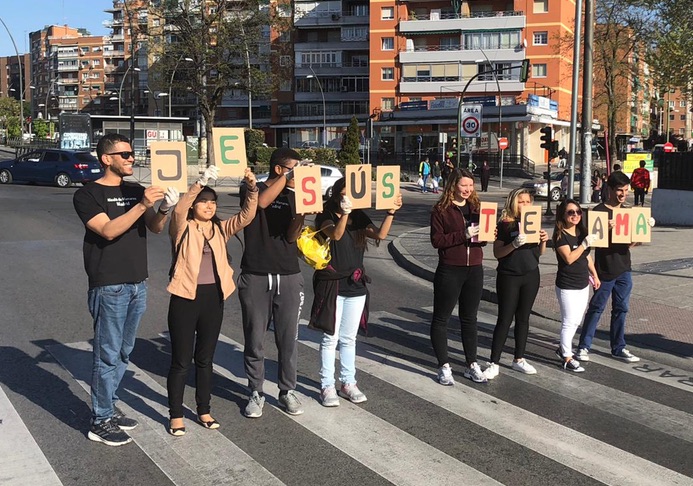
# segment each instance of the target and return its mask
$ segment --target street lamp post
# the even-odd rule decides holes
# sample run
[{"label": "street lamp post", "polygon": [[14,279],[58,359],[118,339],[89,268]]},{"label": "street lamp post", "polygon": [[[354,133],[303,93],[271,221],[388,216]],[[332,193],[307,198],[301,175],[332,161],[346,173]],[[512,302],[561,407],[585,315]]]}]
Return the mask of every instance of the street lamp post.
[{"label": "street lamp post", "polygon": [[[502,95],[501,90],[496,71],[493,67],[488,57],[483,49],[479,49],[482,54],[486,60],[490,68],[497,86],[498,92],[498,112],[498,123],[499,123],[497,140],[498,141],[502,135]],[[500,160],[500,175],[499,188],[502,189],[503,187],[503,149],[500,152],[501,155]],[[491,142],[489,138],[489,150]]]},{"label": "street lamp post", "polygon": [[[124,82],[131,68],[135,71],[137,72],[141,71],[140,68],[135,67],[134,69],[130,64],[123,75],[118,92],[118,115],[121,116],[122,114],[121,104],[122,98],[122,90]],[[134,95],[134,93],[135,92],[131,93],[131,99]],[[134,113],[134,108],[133,111]]]},{"label": "street lamp post", "polygon": [[327,134],[326,127],[326,106],[324,93],[322,85],[318,77],[311,66],[309,64],[309,68],[312,74],[305,77],[311,79],[315,79],[318,85],[321,95],[322,99],[323,113],[323,125],[322,144],[323,148],[326,147],[326,138]]},{"label": "street lamp post", "polygon": [[[18,64],[19,74],[19,79],[20,89],[23,89],[24,82],[22,61],[19,54],[16,43],[9,29],[3,19],[0,16],[0,22],[4,27],[8,34],[12,42],[15,52]],[[20,124],[21,128],[22,144],[24,139],[24,115],[23,102],[24,101],[20,100]]]},{"label": "street lamp post", "polygon": [[168,99],[168,117],[171,118],[172,116],[172,84],[174,80],[175,73],[181,61],[194,62],[192,58],[188,57],[180,57],[177,61],[173,70],[171,76],[169,84]]}]

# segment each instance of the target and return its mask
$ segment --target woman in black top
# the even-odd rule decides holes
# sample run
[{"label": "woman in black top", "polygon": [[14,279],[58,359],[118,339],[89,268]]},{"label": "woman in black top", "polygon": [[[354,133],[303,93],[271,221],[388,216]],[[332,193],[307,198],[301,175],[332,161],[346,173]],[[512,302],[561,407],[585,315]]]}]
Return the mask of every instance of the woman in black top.
[{"label": "woman in black top", "polygon": [[512,369],[527,374],[536,374],[536,369],[524,359],[524,355],[528,334],[530,313],[539,289],[540,277],[538,265],[540,255],[545,252],[548,235],[545,230],[540,229],[540,243],[526,243],[526,235],[521,233],[519,225],[522,207],[533,203],[529,190],[520,188],[512,191],[509,195],[497,226],[497,238],[493,246],[494,254],[498,261],[496,284],[498,299],[498,316],[492,343],[491,363],[484,372],[487,379],[494,379],[499,373],[499,363],[503,347],[506,341],[511,323],[515,318],[515,349]]},{"label": "woman in black top", "polygon": [[587,230],[582,220],[582,211],[578,202],[571,199],[566,199],[557,207],[555,228],[552,240],[557,257],[558,269],[556,276],[556,292],[561,312],[562,322],[560,336],[560,346],[555,352],[563,361],[563,368],[570,371],[577,372],[585,371],[578,361],[573,358],[572,341],[578,327],[581,323],[588,304],[590,279],[595,289],[599,289],[600,283],[593,261],[589,254],[589,247],[596,239],[595,235],[588,235]]}]

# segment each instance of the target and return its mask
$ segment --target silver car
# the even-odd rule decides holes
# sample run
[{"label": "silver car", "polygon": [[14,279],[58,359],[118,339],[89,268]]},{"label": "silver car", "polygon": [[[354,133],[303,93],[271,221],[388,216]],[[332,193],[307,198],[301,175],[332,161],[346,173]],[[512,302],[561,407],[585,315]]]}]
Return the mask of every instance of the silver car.
[{"label": "silver car", "polygon": [[[555,171],[550,174],[550,179],[551,183],[549,192],[547,189],[547,183],[546,178],[536,179],[523,183],[522,187],[530,190],[534,195],[536,197],[546,198],[550,193],[550,201],[558,201],[566,197],[561,188],[561,182],[563,178],[564,171]],[[580,183],[581,177],[580,172],[575,171],[574,180],[573,194],[579,194],[580,190]]]}]

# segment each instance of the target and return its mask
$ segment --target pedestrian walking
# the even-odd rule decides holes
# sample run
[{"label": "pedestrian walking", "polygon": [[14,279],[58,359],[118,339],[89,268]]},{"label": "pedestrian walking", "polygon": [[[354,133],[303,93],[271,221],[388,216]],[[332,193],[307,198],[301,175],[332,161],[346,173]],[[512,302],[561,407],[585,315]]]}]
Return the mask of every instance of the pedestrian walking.
[{"label": "pedestrian walking", "polygon": [[435,160],[432,169],[432,177],[433,193],[439,193],[439,188],[441,180],[441,173],[442,175],[440,164],[438,160]]},{"label": "pedestrian walking", "polygon": [[[326,407],[339,406],[339,395],[355,404],[367,401],[366,395],[357,386],[355,361],[357,332],[362,321],[367,322],[367,312],[368,292],[365,284],[371,281],[365,274],[364,257],[369,239],[377,243],[386,238],[397,210],[402,206],[401,193],[396,199],[395,208],[388,210],[381,226],[377,228],[363,209],[352,210],[352,203],[346,195],[345,178],[341,178],[334,185],[332,195],[325,204],[324,211],[316,217],[316,225],[330,240],[331,259],[327,268],[315,272],[313,278],[314,296],[309,327],[324,331],[320,346],[320,356],[321,404]],[[341,390],[338,395],[335,385],[335,367],[336,349],[339,344]]]},{"label": "pedestrian walking", "polygon": [[524,357],[529,327],[529,317],[540,286],[539,258],[545,252],[548,239],[547,231],[540,229],[540,243],[527,243],[525,234],[520,231],[521,208],[533,204],[531,193],[526,189],[519,188],[510,192],[497,225],[497,236],[493,247],[494,255],[498,260],[496,287],[498,299],[498,315],[493,337],[490,365],[484,371],[484,376],[488,379],[494,379],[500,372],[499,366],[502,350],[505,344],[513,317],[515,321],[514,334],[515,345],[512,369],[527,374],[537,374],[536,370]]},{"label": "pedestrian walking", "polygon": [[480,384],[487,381],[477,361],[477,344],[478,340],[477,315],[483,288],[483,249],[484,243],[476,241],[479,231],[479,219],[480,201],[474,186],[474,176],[469,170],[457,168],[453,170],[442,194],[431,213],[431,240],[433,247],[438,250],[439,259],[433,282],[434,300],[434,308],[430,334],[433,347],[438,363],[438,382],[443,385],[455,385],[448,357],[447,325],[454,307],[458,304],[461,333],[467,368],[464,372],[464,377]]},{"label": "pedestrian walking", "polygon": [[[74,207],[85,228],[83,251],[84,264],[89,283],[88,306],[93,319],[94,334],[91,390],[92,414],[88,438],[114,447],[129,443],[133,440],[125,431],[134,429],[138,424],[136,420],[125,416],[116,405],[119,399],[117,392],[129,362],[129,356],[133,349],[141,318],[146,309],[148,268],[146,230],[159,234],[163,229],[176,191],[168,191],[165,196],[163,188],[153,186],[146,188],[137,183],[125,181],[124,177],[133,175],[134,153],[128,138],[115,132],[101,137],[97,145],[97,157],[104,170],[104,175],[99,179],[80,188],[73,196]],[[158,211],[153,210],[155,203],[163,199]]]},{"label": "pedestrian walking", "polygon": [[428,158],[425,158],[421,160],[419,167],[419,175],[423,182],[422,189],[423,193],[427,192],[427,182],[431,172],[430,164]]},{"label": "pedestrian walking", "polygon": [[643,159],[639,163],[639,167],[634,170],[631,177],[631,185],[634,191],[634,204],[635,206],[639,205],[644,207],[645,200],[645,196],[648,192],[651,184],[649,171],[645,167],[646,163]]},{"label": "pedestrian walking", "polygon": [[441,176],[442,178],[440,186],[441,188],[445,187],[450,174],[454,168],[454,166],[450,158],[451,157],[446,156],[445,160],[441,168]]},{"label": "pedestrian walking", "polygon": [[488,188],[490,179],[490,173],[491,169],[488,160],[484,159],[481,168],[481,192],[488,192]]},{"label": "pedestrian walking", "polygon": [[583,212],[578,202],[572,199],[566,199],[557,207],[555,228],[552,239],[557,258],[558,266],[555,282],[556,292],[561,314],[560,346],[555,352],[563,361],[563,369],[574,372],[584,372],[585,370],[573,355],[572,340],[585,312],[589,298],[590,277],[596,290],[600,287],[600,280],[595,269],[593,261],[589,254],[591,245],[597,238],[593,235],[589,235],[583,221]]},{"label": "pedestrian walking", "polygon": [[[612,301],[610,325],[610,344],[612,357],[631,363],[639,361],[626,347],[625,334],[626,319],[629,308],[629,301],[632,288],[630,243],[612,243],[610,231],[608,248],[595,248],[595,266],[601,285],[591,298],[582,328],[577,354],[578,359],[589,362],[589,353],[598,323],[610,297]],[[631,181],[622,171],[615,171],[609,177],[607,183],[609,187],[609,199],[595,207],[593,211],[604,211],[608,213],[609,227],[614,227],[613,210],[623,207],[627,199]],[[655,218],[649,218],[648,223],[651,228],[655,226]]]},{"label": "pedestrian walking", "polygon": [[[300,155],[290,148],[278,148],[271,155],[268,181],[257,184],[259,190],[257,215],[244,230],[245,248],[241,263],[242,271],[237,282],[242,313],[244,340],[244,365],[250,389],[249,401],[244,410],[245,417],[256,418],[261,417],[265,400],[263,390],[265,372],[264,361],[264,340],[270,321],[274,323],[275,342],[278,349],[278,371],[279,403],[289,415],[298,415],[304,412],[299,398],[295,393],[297,374],[297,344],[298,324],[304,300],[303,279],[298,262],[298,253],[296,242],[303,226],[304,216],[296,213],[294,188],[293,169],[299,164]],[[245,204],[248,188],[241,187],[241,204]]]},{"label": "pedestrian walking", "polygon": [[180,436],[185,434],[183,402],[184,389],[191,361],[195,362],[196,408],[198,423],[209,429],[217,429],[220,425],[210,414],[210,406],[213,375],[213,358],[221,328],[224,311],[224,302],[236,289],[226,247],[228,240],[251,222],[256,214],[258,192],[254,175],[248,167],[245,174],[246,195],[241,212],[226,220],[221,220],[217,214],[217,193],[206,184],[218,178],[218,168],[212,164],[189,189],[175,206],[169,227],[169,231],[174,255],[170,275],[171,280],[167,288],[171,295],[168,312],[168,326],[171,344],[171,363],[167,379],[167,385],[170,420],[168,430],[171,435]]}]

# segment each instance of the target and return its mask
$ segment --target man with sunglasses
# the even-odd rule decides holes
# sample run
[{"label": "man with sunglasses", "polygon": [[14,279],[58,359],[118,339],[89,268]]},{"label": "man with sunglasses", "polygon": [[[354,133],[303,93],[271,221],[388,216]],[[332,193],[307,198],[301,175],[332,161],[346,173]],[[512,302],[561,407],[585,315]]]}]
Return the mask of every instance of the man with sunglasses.
[{"label": "man with sunglasses", "polygon": [[[630,363],[639,362],[640,358],[635,356],[626,348],[625,335],[626,316],[629,309],[629,301],[632,289],[630,248],[636,244],[620,244],[611,242],[611,232],[609,232],[609,246],[605,248],[595,248],[595,265],[601,284],[592,297],[584,319],[576,357],[580,361],[589,361],[589,352],[601,316],[611,296],[612,308],[610,324],[610,341],[612,357]],[[613,229],[613,209],[622,208],[627,198],[631,182],[628,176],[619,170],[613,172],[606,181],[609,188],[607,201],[595,206],[594,211],[608,211],[609,225]],[[652,228],[655,224],[654,217],[647,222]]]},{"label": "man with sunglasses", "polygon": [[[257,184],[259,191],[257,214],[254,219],[244,230],[245,247],[241,263],[242,272],[238,279],[238,293],[241,304],[244,336],[244,364],[250,390],[249,402],[243,412],[247,418],[260,418],[264,404],[263,387],[265,373],[263,343],[270,320],[274,323],[275,342],[278,348],[278,371],[279,403],[290,416],[304,413],[301,403],[295,392],[297,375],[297,346],[298,324],[304,299],[304,281],[299,267],[296,241],[302,229],[304,216],[296,213],[293,173],[301,158],[297,152],[288,148],[278,148],[272,154],[270,160],[270,171],[268,180]],[[243,206],[246,195],[246,188],[242,187],[240,197]]]},{"label": "man with sunglasses", "polygon": [[[91,390],[92,404],[92,417],[88,438],[113,447],[129,443],[132,439],[125,431],[133,429],[138,425],[136,420],[126,417],[115,405],[118,399],[117,390],[127,368],[130,353],[133,349],[139,324],[146,307],[147,251],[146,230],[159,233],[163,230],[169,209],[177,202],[178,192],[171,188],[165,194],[162,188],[153,186],[146,188],[137,183],[124,181],[124,177],[132,175],[134,159],[129,139],[119,134],[111,133],[101,138],[97,146],[97,156],[104,169],[103,177],[82,187],[74,194],[73,203],[76,211],[86,228],[83,247],[84,263],[89,282],[88,307],[94,321],[93,361]],[[156,202],[164,199],[157,212],[153,208]]]}]

